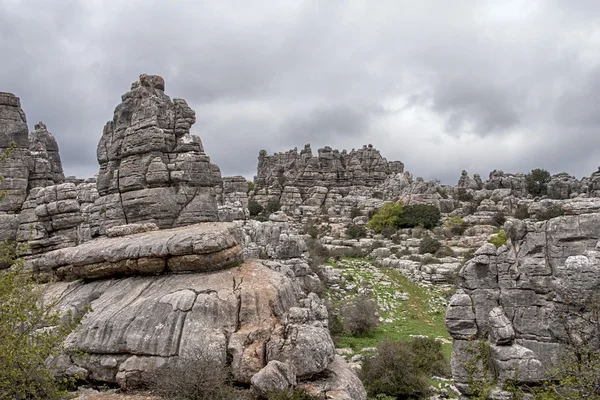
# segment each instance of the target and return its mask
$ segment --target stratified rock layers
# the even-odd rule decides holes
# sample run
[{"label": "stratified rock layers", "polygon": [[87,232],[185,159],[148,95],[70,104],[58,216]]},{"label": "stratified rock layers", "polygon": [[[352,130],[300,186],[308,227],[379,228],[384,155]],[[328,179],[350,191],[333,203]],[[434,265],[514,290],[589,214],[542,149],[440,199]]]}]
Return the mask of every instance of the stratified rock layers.
[{"label": "stratified rock layers", "polygon": [[465,393],[469,392],[468,381],[483,379],[480,371],[474,374],[468,368],[483,349],[480,343],[488,343],[490,359],[499,382],[514,380],[521,384],[537,384],[548,377],[547,372],[557,365],[566,343],[572,342],[567,327],[579,326],[578,336],[585,335],[594,320],[590,306],[600,290],[600,213],[564,216],[541,222],[512,221],[504,225],[510,239],[507,245],[497,249],[491,244],[483,245],[460,271],[460,290],[452,297],[446,316],[446,325],[454,340],[454,349],[452,358],[453,374],[458,387]]},{"label": "stratified rock layers", "polygon": [[218,210],[214,187],[222,185],[220,171],[204,152],[200,138],[189,133],[190,127],[195,121],[195,113],[183,99],[170,99],[164,92],[164,81],[160,76],[142,75],[138,81],[132,85],[131,90],[122,96],[122,103],[116,107],[113,120],[106,124],[97,152],[100,168],[97,184],[100,197],[94,206],[101,222],[98,227],[100,235],[111,227],[130,223],[147,222],[155,223],[159,228],[168,228],[202,222],[218,220]]}]

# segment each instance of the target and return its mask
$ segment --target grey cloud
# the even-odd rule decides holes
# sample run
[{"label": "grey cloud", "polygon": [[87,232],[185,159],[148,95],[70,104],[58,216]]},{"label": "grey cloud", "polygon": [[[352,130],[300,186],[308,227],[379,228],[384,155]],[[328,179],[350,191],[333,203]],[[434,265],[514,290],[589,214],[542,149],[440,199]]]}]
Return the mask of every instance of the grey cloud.
[{"label": "grey cloud", "polygon": [[[314,148],[326,145],[350,149],[371,142],[388,158],[407,161],[407,168],[420,176],[456,180],[463,168],[486,175],[492,168],[510,170],[549,166],[585,176],[598,153],[594,140],[599,123],[595,95],[600,87],[593,34],[600,12],[600,5],[597,1],[484,3],[473,0],[458,0],[453,2],[380,0],[375,8],[369,1],[215,2],[144,0],[91,2],[86,0],[0,0],[0,88],[20,95],[31,126],[42,118],[57,138],[67,174],[84,175],[96,170],[96,148],[103,126],[130,85],[142,72],[163,75],[168,96],[185,98],[198,114],[198,121],[192,130],[201,136],[207,152],[226,174],[253,175],[259,150],[282,151],[311,142]],[[472,142],[462,141],[467,132],[474,133]],[[269,113],[247,106],[260,103]],[[486,157],[473,157],[473,151],[484,152]],[[520,158],[510,155],[519,149]]]}]

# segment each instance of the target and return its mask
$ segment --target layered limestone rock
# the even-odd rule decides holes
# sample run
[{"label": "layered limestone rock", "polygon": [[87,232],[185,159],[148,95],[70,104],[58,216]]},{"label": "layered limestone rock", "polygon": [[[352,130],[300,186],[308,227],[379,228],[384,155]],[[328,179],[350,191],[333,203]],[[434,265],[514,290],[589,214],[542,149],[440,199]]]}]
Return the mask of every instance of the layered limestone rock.
[{"label": "layered limestone rock", "polygon": [[[513,220],[504,225],[510,240],[506,246],[496,247],[489,243],[481,247],[474,256],[460,271],[460,288],[451,299],[446,316],[446,326],[455,340],[452,359],[453,375],[459,389],[464,393],[469,393],[469,379],[482,380],[485,366],[480,364],[474,375],[470,367],[476,364],[478,354],[489,353],[488,377],[497,378],[500,384],[507,380],[516,380],[517,384],[536,385],[548,377],[547,373],[557,366],[567,343],[574,342],[568,331],[578,325],[580,339],[593,328],[593,303],[600,288],[600,214],[591,209],[592,213],[580,213],[538,222]],[[575,204],[571,208],[581,211]]]},{"label": "layered limestone rock", "polygon": [[4,179],[0,182],[0,191],[4,192],[5,196],[0,203],[0,212],[9,213],[18,213],[27,196],[28,182],[31,166],[31,159],[29,151],[28,128],[25,114],[21,108],[20,99],[11,93],[0,92],[0,152],[4,155],[14,142],[14,148],[7,158],[0,161],[0,170]]},{"label": "layered limestone rock", "polygon": [[29,135],[29,147],[33,165],[29,178],[29,186],[33,188],[36,187],[44,187],[54,185],[63,182],[65,179],[60,158],[58,145],[54,137],[47,129],[46,125],[41,121],[35,125],[35,130]]},{"label": "layered limestone rock", "polygon": [[95,202],[94,213],[99,222],[97,234],[102,234],[109,228],[123,224],[148,222],[155,223],[160,229],[218,220],[218,208],[216,198],[216,188],[222,186],[220,170],[204,152],[200,138],[190,134],[190,127],[195,123],[195,113],[182,98],[172,100],[164,93],[165,85],[161,77],[153,75],[141,75],[139,81],[133,84],[130,91],[122,95],[122,103],[116,107],[113,120],[107,123],[99,143],[97,153],[100,169],[97,181],[99,199]]}]

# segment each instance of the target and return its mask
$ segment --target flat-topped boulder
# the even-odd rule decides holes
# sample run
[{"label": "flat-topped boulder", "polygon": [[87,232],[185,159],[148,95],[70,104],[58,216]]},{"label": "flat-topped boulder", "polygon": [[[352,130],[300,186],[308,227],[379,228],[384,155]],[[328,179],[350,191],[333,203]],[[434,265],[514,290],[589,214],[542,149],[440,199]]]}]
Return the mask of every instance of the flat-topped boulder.
[{"label": "flat-topped boulder", "polygon": [[205,272],[230,268],[242,262],[241,231],[232,223],[204,223],[178,228],[143,232],[125,236],[100,238],[89,241],[74,247],[63,248],[45,253],[34,259],[28,260],[27,264],[35,271],[56,276],[65,280],[78,278],[95,279],[132,275],[157,275],[165,273]]}]

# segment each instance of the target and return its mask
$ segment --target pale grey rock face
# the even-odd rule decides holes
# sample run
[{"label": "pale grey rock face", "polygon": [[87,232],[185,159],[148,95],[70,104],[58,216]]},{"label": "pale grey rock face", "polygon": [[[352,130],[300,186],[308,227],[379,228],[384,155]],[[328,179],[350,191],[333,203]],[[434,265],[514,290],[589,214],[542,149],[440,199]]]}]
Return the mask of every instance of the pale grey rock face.
[{"label": "pale grey rock face", "polygon": [[141,75],[139,81],[133,84],[130,91],[122,96],[122,102],[115,110],[113,120],[107,123],[99,143],[97,153],[100,169],[97,181],[97,186],[100,197],[95,203],[93,212],[99,224],[98,233],[103,234],[106,229],[120,225],[148,222],[155,223],[160,229],[218,220],[217,188],[222,188],[220,170],[204,152],[200,138],[190,134],[190,127],[195,123],[195,113],[183,99],[170,99],[164,92],[164,80],[159,76]]},{"label": "pale grey rock face", "polygon": [[582,193],[587,191],[587,187],[584,187],[578,179],[566,173],[560,173],[552,176],[550,181],[547,186],[548,197],[552,199],[568,199],[572,197],[572,195]]},{"label": "pale grey rock face", "polygon": [[296,374],[293,366],[277,361],[270,361],[266,366],[253,376],[251,380],[252,386],[260,395],[266,396],[273,391],[287,391],[291,392],[296,385]]},{"label": "pale grey rock face", "polygon": [[360,380],[352,370],[350,366],[343,357],[336,356],[333,361],[328,367],[322,377],[316,379],[308,382],[300,382],[298,387],[305,390],[310,394],[317,396],[323,396],[328,399],[337,400],[366,400],[367,396],[366,392]]},{"label": "pale grey rock face", "polygon": [[[473,357],[469,347],[476,342],[491,339],[490,361],[499,381],[514,379],[518,373],[518,383],[533,384],[547,378],[546,373],[556,366],[568,340],[565,324],[579,324],[584,335],[592,329],[584,321],[591,321],[591,310],[586,306],[600,290],[600,263],[598,245],[600,234],[600,213],[563,216],[540,222],[510,220],[504,227],[510,240],[506,245],[497,249],[491,244],[483,245],[460,271],[460,290],[452,297],[446,316],[447,327],[454,338],[453,373],[457,385],[464,393],[468,393],[468,379],[463,366]],[[570,203],[578,201],[568,200],[563,207],[568,210]]]},{"label": "pale grey rock face", "polygon": [[31,159],[29,151],[28,128],[25,114],[21,108],[19,97],[10,93],[0,92],[0,154],[4,154],[9,148],[13,141],[15,146],[11,156],[0,162],[0,169],[1,173],[4,178],[0,185],[0,191],[6,191],[6,195],[0,203],[0,212],[17,213],[21,210],[21,207],[27,196],[28,182],[31,166]]},{"label": "pale grey rock face", "polygon": [[206,223],[165,230],[143,232],[122,237],[100,238],[89,241],[74,247],[69,247],[47,252],[25,263],[35,271],[57,276],[61,279],[104,279],[114,277],[132,275],[157,275],[165,273],[178,273],[205,272],[229,268],[243,261],[239,230],[231,223]]},{"label": "pale grey rock face", "polygon": [[65,179],[60,158],[58,145],[55,139],[47,129],[46,125],[41,121],[35,125],[35,130],[29,135],[29,148],[32,161],[32,168],[29,179],[29,187],[44,187],[62,183]]},{"label": "pale grey rock face", "polygon": [[485,188],[489,190],[502,189],[511,189],[513,195],[517,197],[526,197],[528,193],[527,188],[527,184],[525,174],[519,173],[515,174],[505,173],[501,170],[493,170],[489,175],[489,180],[485,184]]}]

